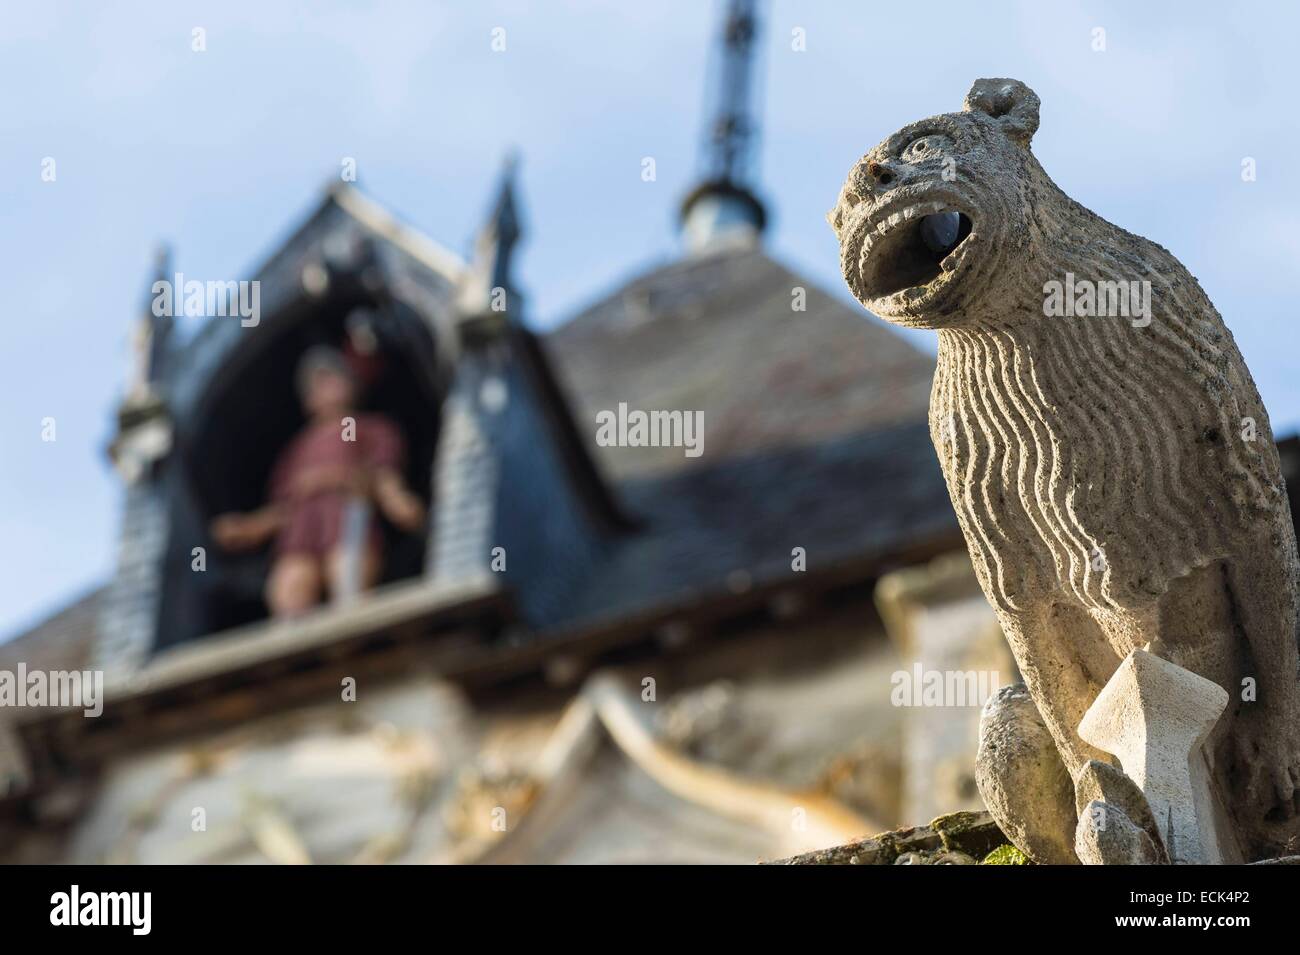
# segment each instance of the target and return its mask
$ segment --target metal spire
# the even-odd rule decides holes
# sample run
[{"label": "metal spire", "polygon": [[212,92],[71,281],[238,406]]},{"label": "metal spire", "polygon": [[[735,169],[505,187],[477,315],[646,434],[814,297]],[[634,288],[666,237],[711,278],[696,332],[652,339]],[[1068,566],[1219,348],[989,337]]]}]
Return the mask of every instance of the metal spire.
[{"label": "metal spire", "polygon": [[751,170],[758,126],[751,114],[753,94],[751,86],[754,69],[754,48],[758,27],[755,11],[755,0],[729,0],[721,36],[722,44],[716,91],[715,114],[706,135],[706,162],[709,178],[743,185]]},{"label": "metal spire", "polygon": [[766,212],[749,185],[756,159],[758,124],[754,114],[756,96],[754,91],[756,44],[760,27],[756,13],[757,0],[727,0],[712,91],[711,119],[706,127],[703,146],[704,179],[682,202],[681,217],[688,244],[695,249],[707,246],[724,234],[756,237],[765,225]]}]

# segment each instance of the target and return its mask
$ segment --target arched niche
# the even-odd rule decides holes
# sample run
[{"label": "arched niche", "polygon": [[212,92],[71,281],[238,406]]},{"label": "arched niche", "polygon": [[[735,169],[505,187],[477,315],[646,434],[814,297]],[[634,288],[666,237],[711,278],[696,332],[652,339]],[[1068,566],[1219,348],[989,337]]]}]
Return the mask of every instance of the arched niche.
[{"label": "arched niche", "polygon": [[[254,510],[266,501],[268,481],[278,456],[305,423],[294,384],[298,360],[313,344],[339,345],[344,340],[347,318],[363,310],[377,334],[382,369],[363,394],[359,410],[381,412],[396,422],[407,440],[406,479],[428,502],[444,384],[441,379],[434,338],[420,313],[395,298],[370,292],[359,282],[331,281],[329,293],[318,297],[303,295],[241,333],[197,388],[188,413],[176,423],[178,443],[169,471],[170,533],[164,570],[155,649],[260,620],[268,614],[261,594],[270,562],[270,547],[250,554],[226,554],[211,539],[207,527],[218,513]],[[383,583],[421,574],[427,547],[428,523],[422,536],[403,534],[384,524],[385,564]],[[206,547],[207,570],[193,571],[193,547]]]}]

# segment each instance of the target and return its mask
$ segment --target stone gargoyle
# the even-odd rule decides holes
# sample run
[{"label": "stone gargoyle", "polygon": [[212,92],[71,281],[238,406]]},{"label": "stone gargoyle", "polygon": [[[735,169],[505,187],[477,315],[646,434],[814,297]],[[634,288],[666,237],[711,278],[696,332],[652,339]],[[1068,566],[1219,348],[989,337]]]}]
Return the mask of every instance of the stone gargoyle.
[{"label": "stone gargoyle", "polygon": [[[1104,220],[1061,192],[1029,151],[1039,122],[1039,97],[1015,79],[980,79],[971,87],[962,110],[918,121],[887,137],[852,168],[829,219],[840,243],[842,272],[855,297],[874,314],[900,326],[938,330],[938,359],[930,406],[931,434],[976,571],[1066,771],[1073,777],[1090,760],[1108,758],[1078,737],[1079,720],[1126,656],[1142,647],[1226,689],[1231,701],[1205,746],[1215,791],[1246,859],[1276,854],[1300,831],[1300,683],[1298,675],[1296,546],[1286,492],[1265,408],[1230,332],[1199,284],[1166,249]],[[1068,794],[1023,793],[1020,799],[1069,798]]]}]

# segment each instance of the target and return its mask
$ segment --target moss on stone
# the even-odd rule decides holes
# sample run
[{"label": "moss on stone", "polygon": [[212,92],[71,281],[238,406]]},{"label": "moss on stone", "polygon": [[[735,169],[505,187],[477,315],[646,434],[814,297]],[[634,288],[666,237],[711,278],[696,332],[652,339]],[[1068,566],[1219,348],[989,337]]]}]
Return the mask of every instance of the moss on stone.
[{"label": "moss on stone", "polygon": [[1030,860],[1018,849],[1014,845],[1004,844],[993,850],[982,860],[981,864],[988,865],[1025,865],[1030,864]]},{"label": "moss on stone", "polygon": [[827,849],[815,851],[767,864],[808,865],[847,864],[868,865],[894,865],[900,857],[916,854],[918,861],[928,864],[942,861],[955,862],[965,855],[972,860],[983,859],[996,849],[1007,844],[1007,839],[987,812],[960,811],[938,817],[927,826],[903,828]]}]

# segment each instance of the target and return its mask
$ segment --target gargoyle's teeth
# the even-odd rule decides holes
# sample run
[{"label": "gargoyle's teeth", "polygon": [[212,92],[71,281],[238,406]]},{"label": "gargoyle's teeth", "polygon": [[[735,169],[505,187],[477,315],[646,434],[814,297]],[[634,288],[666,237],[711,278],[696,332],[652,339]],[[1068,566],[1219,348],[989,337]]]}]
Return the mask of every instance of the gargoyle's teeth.
[{"label": "gargoyle's teeth", "polygon": [[[952,223],[959,223],[959,215],[951,210],[951,207],[939,201],[927,201],[907,206],[884,217],[868,228],[868,235],[883,236],[901,224],[920,217],[923,221],[936,216]],[[949,228],[955,234],[957,225]]]},{"label": "gargoyle's teeth", "polygon": [[905,293],[904,298],[914,300],[934,292],[933,282],[941,276],[946,276],[962,265],[970,246],[962,247],[973,229],[970,218],[943,201],[928,200],[881,211],[855,228],[857,239],[857,281],[868,298],[881,298]]}]

